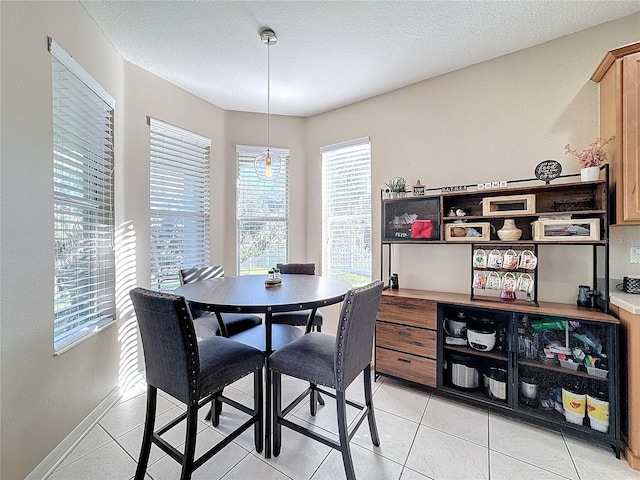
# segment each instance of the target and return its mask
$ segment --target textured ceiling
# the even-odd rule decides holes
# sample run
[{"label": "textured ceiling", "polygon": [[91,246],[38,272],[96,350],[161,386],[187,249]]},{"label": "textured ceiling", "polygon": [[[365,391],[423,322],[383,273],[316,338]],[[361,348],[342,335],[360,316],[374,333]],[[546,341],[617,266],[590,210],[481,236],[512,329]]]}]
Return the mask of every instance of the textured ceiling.
[{"label": "textured ceiling", "polygon": [[640,11],[640,1],[542,1],[498,1],[492,0],[456,1],[120,1],[81,0],[83,5],[123,57],[130,62],[224,109],[254,112],[267,112],[267,47],[260,41],[259,32],[267,26],[275,31],[279,41],[270,50],[271,90],[271,113],[306,117],[365,99],[426,79],[535,45]]}]

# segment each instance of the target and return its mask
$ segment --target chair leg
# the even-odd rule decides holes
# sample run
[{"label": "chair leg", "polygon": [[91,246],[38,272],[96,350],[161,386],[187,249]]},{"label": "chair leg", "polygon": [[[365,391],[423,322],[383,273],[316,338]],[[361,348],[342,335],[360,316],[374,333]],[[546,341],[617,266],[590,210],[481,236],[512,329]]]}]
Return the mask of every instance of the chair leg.
[{"label": "chair leg", "polygon": [[282,418],[281,391],[281,374],[277,372],[272,372],[273,396],[273,423],[272,452],[274,457],[279,456],[281,448],[281,435],[282,427],[279,420]]},{"label": "chair leg", "polygon": [[223,394],[223,390],[221,390],[212,398],[211,407],[209,411],[205,417],[205,420],[211,420],[214,427],[216,427],[219,425],[220,417],[222,410],[222,402],[217,398]]},{"label": "chair leg", "polygon": [[254,429],[254,441],[256,450],[259,454],[263,451],[264,439],[263,416],[263,380],[262,369],[258,369],[254,374],[254,410],[258,416],[258,420],[255,424]]},{"label": "chair leg", "polygon": [[319,393],[316,389],[316,385],[312,383],[310,383],[310,389],[311,387],[310,396],[310,412],[311,416],[316,416],[317,410],[318,401]]},{"label": "chair leg", "polygon": [[340,445],[340,449],[342,456],[347,480],[354,480],[356,478],[351,455],[349,443],[349,437],[346,413],[346,395],[344,391],[336,391],[337,413],[338,429]]},{"label": "chair leg", "polygon": [[152,443],[151,439],[154,431],[157,397],[157,388],[148,384],[147,391],[147,405],[144,431],[142,444],[135,476],[135,480],[143,480],[145,476]]},{"label": "chair leg", "polygon": [[186,440],[182,465],[182,471],[180,480],[190,480],[192,475],[195,455],[197,430],[198,412],[198,408],[197,404],[187,408]]},{"label": "chair leg", "polygon": [[372,397],[371,376],[371,367],[367,366],[363,371],[364,379],[364,385],[365,403],[368,410],[368,420],[371,437],[373,445],[379,446],[380,444],[375,417]]}]

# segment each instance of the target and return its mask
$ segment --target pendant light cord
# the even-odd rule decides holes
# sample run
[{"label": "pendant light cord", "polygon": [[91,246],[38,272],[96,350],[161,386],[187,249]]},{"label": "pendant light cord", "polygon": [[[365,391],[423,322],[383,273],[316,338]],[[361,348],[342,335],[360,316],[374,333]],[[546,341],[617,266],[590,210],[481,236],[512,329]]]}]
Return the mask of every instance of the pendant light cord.
[{"label": "pendant light cord", "polygon": [[270,43],[267,44],[268,52],[268,63],[267,67],[268,75],[268,79],[267,83],[268,87],[267,96],[268,100],[267,105],[267,129],[268,133],[267,146],[267,152],[270,153]]}]

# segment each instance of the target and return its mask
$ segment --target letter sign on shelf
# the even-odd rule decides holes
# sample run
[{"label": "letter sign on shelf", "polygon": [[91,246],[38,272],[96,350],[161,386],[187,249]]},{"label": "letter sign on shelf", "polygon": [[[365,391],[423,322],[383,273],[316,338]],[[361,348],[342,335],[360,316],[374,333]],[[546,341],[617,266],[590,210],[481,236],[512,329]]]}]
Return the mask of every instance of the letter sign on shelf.
[{"label": "letter sign on shelf", "polygon": [[562,170],[562,166],[558,161],[554,160],[545,160],[537,165],[535,169],[535,174],[536,178],[549,184],[551,180],[555,179],[561,174]]}]

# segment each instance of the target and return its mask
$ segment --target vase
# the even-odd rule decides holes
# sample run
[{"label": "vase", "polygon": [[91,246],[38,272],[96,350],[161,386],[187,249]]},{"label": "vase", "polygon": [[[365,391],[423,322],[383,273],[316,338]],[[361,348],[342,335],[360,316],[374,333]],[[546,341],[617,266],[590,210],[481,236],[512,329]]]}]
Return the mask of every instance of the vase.
[{"label": "vase", "polygon": [[594,181],[599,179],[600,166],[593,166],[591,167],[587,167],[580,170],[581,177],[581,181]]},{"label": "vase", "polygon": [[520,239],[522,234],[522,230],[516,227],[514,219],[505,219],[503,227],[496,232],[501,241],[516,241]]}]

